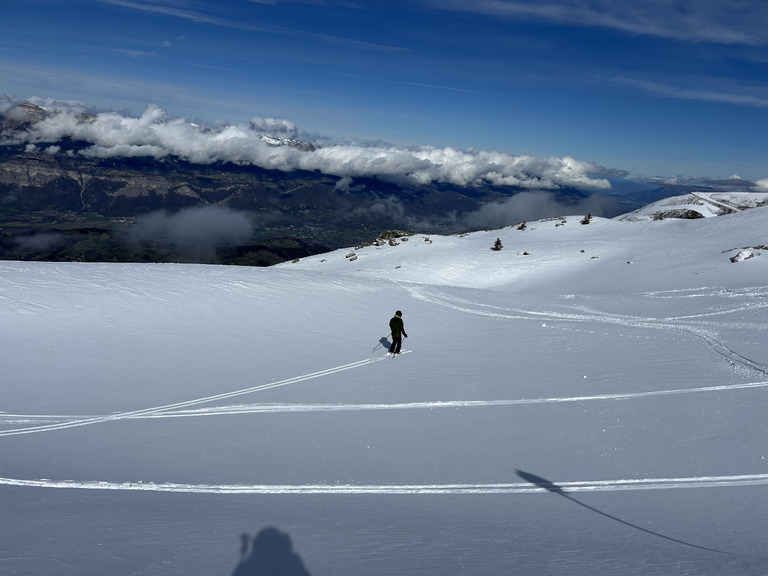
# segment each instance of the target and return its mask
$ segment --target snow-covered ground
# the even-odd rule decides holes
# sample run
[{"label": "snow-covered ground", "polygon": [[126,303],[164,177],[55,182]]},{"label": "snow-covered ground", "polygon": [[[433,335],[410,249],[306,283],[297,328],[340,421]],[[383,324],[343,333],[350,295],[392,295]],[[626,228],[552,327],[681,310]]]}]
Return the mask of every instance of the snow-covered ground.
[{"label": "snow-covered ground", "polygon": [[[768,206],[727,215],[695,220],[554,219],[498,230],[449,237],[416,235],[387,244],[338,251],[266,269],[210,266],[0,262],[0,512],[0,575],[68,576],[309,574],[319,576],[415,574],[424,575],[768,575]],[[402,309],[411,353],[390,359],[379,346],[394,310]],[[735,263],[729,260],[744,249],[755,256]],[[504,249],[490,250],[498,237]]]},{"label": "snow-covered ground", "polygon": [[768,205],[768,193],[728,192],[693,192],[685,195],[669,197],[653,203],[640,209],[618,217],[619,220],[658,220],[666,218],[695,218],[716,216],[731,213],[762,206]]}]

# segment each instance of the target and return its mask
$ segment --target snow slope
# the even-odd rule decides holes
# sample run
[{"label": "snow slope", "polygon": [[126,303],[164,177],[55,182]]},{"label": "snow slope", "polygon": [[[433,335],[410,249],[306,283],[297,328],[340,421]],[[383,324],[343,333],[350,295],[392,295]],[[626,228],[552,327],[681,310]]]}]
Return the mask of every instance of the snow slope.
[{"label": "snow slope", "polygon": [[[0,575],[256,575],[271,569],[283,574],[585,575],[600,574],[768,574],[768,428],[766,424],[768,377],[768,206],[731,214],[698,220],[594,220],[585,226],[577,216],[452,237],[416,235],[387,244],[339,251],[265,269],[185,265],[0,263],[0,347],[3,367],[0,403]],[[403,311],[411,354],[391,359],[382,353],[389,319],[396,308]],[[730,258],[745,248],[755,256],[734,264]],[[505,248],[490,251],[497,237]]]},{"label": "snow slope", "polygon": [[762,206],[768,204],[768,193],[742,192],[693,192],[685,195],[669,197],[653,203],[640,209],[618,217],[619,220],[658,220],[666,218],[678,218],[682,217],[693,218],[709,217],[722,215]]}]

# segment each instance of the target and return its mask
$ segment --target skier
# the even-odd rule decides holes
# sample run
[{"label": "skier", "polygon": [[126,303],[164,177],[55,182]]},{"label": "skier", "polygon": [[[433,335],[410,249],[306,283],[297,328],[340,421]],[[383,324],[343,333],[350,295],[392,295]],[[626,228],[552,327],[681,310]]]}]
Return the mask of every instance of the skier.
[{"label": "skier", "polygon": [[391,331],[393,341],[388,351],[393,354],[399,354],[401,349],[402,341],[401,335],[407,338],[408,336],[404,329],[404,324],[402,318],[402,312],[398,310],[390,321],[389,324]]}]

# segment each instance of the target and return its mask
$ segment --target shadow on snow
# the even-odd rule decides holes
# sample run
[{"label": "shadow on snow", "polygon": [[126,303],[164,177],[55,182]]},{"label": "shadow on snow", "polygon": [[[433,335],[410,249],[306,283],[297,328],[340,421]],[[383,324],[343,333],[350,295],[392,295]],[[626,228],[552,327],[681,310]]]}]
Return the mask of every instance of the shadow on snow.
[{"label": "shadow on snow", "polygon": [[293,551],[292,543],[288,534],[284,533],[273,527],[268,527],[261,530],[258,535],[251,541],[250,534],[241,534],[241,555],[240,562],[231,576],[311,576],[305,567],[300,556]]},{"label": "shadow on snow", "polygon": [[521,470],[516,470],[517,475],[524,480],[548,491],[561,496],[574,503],[600,515],[620,523],[624,525],[657,537],[679,544],[706,551],[729,555],[732,553],[700,546],[667,536],[633,524],[592,507],[577,500],[565,492],[563,488],[543,478]]}]

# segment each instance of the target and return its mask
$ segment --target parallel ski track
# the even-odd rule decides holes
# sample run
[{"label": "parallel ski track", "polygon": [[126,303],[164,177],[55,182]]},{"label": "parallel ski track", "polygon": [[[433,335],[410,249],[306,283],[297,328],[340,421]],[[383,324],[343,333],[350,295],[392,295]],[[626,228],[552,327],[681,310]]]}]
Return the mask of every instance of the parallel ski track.
[{"label": "parallel ski track", "polygon": [[662,319],[646,317],[622,315],[595,310],[584,306],[575,307],[573,312],[549,311],[534,311],[516,308],[507,308],[474,302],[448,294],[430,287],[428,292],[419,286],[404,283],[404,286],[414,298],[465,313],[508,320],[543,320],[572,322],[591,321],[637,328],[655,329],[688,333],[703,340],[712,351],[733,364],[737,364],[763,374],[768,374],[768,365],[757,362],[738,353],[716,338],[715,328],[719,325],[701,322],[697,325],[687,322],[692,319],[725,314],[768,307],[768,302],[756,304],[752,302],[740,306],[693,316],[671,317]]},{"label": "parallel ski track", "polygon": [[[370,358],[308,374],[270,383],[229,392],[167,405],[101,416],[97,416],[45,425],[27,427],[0,431],[0,437],[24,434],[46,432],[133,418],[137,418],[160,412],[184,408],[226,399],[293,384],[356,368],[386,359],[386,355],[381,357]],[[20,419],[17,415],[15,419]]]},{"label": "parallel ski track", "polygon": [[[286,413],[332,411],[397,410],[514,406],[557,403],[641,399],[655,396],[739,390],[768,387],[768,381],[706,387],[585,396],[499,400],[462,400],[383,404],[277,404],[220,406],[198,409],[192,407],[305,381],[364,366],[388,358],[382,356],[367,359],[279,381],[206,397],[144,409],[99,416],[37,415],[0,414],[0,422],[43,421],[56,423],[0,431],[0,436],[47,432],[120,420],[155,418],[170,418],[252,413]],[[164,492],[199,494],[337,495],[426,495],[532,494],[549,492],[548,488],[524,483],[366,485],[262,485],[198,484],[55,480],[46,479],[32,480],[0,477],[0,485],[33,488]],[[656,319],[624,316],[581,308],[575,313],[532,311],[497,307],[475,303],[443,293],[436,296],[433,290],[430,296],[414,287],[409,289],[414,297],[463,312],[507,319],[542,319],[572,321],[600,321],[638,327],[685,331],[702,338],[713,351],[727,359],[764,373],[768,372],[768,367],[740,355],[720,342],[706,329],[675,323],[692,317]],[[558,488],[567,493],[688,488],[708,488],[730,486],[768,485],[768,474],[557,482]],[[736,308],[707,314],[714,315],[740,310]]]},{"label": "parallel ski track", "polygon": [[[294,485],[270,485],[194,484],[131,482],[33,480],[6,478],[0,477],[0,485],[22,487],[64,489],[161,492],[204,494],[318,495],[469,495],[545,493],[551,491],[546,487],[536,486],[529,483],[447,484],[324,485],[320,484]],[[688,477],[678,478],[623,479],[615,480],[574,481],[556,482],[558,489],[565,493],[655,490],[687,488],[707,488],[741,486],[768,485],[768,474]]]},{"label": "parallel ski track", "polygon": [[[212,416],[258,413],[350,412],[355,411],[412,410],[430,410],[487,407],[505,407],[544,404],[569,403],[579,403],[595,401],[614,401],[640,399],[661,396],[742,390],[768,387],[768,381],[761,381],[727,385],[721,385],[691,388],[657,390],[632,393],[621,393],[581,396],[508,399],[492,400],[454,400],[398,403],[314,404],[289,403],[285,404],[252,404],[221,406],[188,410],[165,407],[116,415],[83,417],[60,415],[40,415],[0,414],[0,423],[25,421],[30,422],[59,420],[78,425],[85,423],[97,423],[117,419],[155,419]],[[52,425],[24,428],[16,431],[10,430],[5,432],[18,434],[34,431],[45,431],[61,429]]]}]

